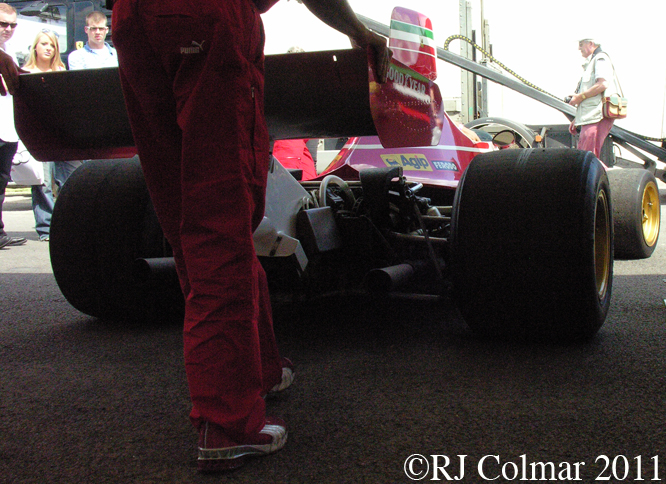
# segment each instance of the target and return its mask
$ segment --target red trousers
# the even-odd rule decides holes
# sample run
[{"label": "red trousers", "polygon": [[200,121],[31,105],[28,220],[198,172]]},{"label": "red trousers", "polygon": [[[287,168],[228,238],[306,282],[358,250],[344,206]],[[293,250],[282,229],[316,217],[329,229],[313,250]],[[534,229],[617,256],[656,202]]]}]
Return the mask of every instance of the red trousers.
[{"label": "red trousers", "polygon": [[265,406],[262,396],[281,379],[281,362],[273,331],[266,277],[254,250],[252,233],[263,218],[268,164],[268,138],[263,109],[263,25],[251,0],[119,0],[113,11],[113,40],[118,52],[121,79],[132,129],[148,188],[164,233],[172,247],[186,304],[184,328],[184,357],[192,404],[191,418],[195,426],[206,420],[222,426],[232,439],[257,432],[264,426]]},{"label": "red trousers", "polygon": [[291,140],[276,140],[273,147],[273,154],[285,168],[298,169],[302,170],[302,180],[310,180],[316,178],[317,174],[316,170],[315,163],[306,145],[307,139],[295,139]]},{"label": "red trousers", "polygon": [[577,146],[577,149],[585,151],[592,151],[599,159],[602,146],[612,127],[614,120],[612,119],[602,118],[602,120],[597,123],[586,125],[582,125]]}]

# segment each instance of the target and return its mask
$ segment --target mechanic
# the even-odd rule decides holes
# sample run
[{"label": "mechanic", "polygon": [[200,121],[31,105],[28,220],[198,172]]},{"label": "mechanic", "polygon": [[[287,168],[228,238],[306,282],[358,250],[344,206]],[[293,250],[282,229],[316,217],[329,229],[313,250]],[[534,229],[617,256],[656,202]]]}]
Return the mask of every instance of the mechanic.
[{"label": "mechanic", "polygon": [[[317,177],[315,156],[317,148],[318,140],[298,139],[291,139],[289,140],[276,140],[273,145],[272,154],[285,168],[295,170],[300,170],[302,174],[301,180],[310,180]],[[298,46],[291,46],[286,53],[305,53],[304,49]],[[309,148],[313,145],[313,149]]]},{"label": "mechanic", "polygon": [[582,56],[586,59],[583,65],[584,71],[575,94],[572,95],[569,104],[577,107],[576,115],[569,128],[570,133],[575,135],[579,127],[580,132],[577,149],[592,152],[599,158],[603,144],[613,125],[613,119],[604,118],[602,112],[602,99],[604,92],[609,86],[609,81],[614,78],[613,68],[609,57],[601,48],[600,44],[592,38],[585,38],[579,41],[579,49]]},{"label": "mechanic", "polygon": [[289,140],[276,140],[273,146],[273,156],[280,161],[283,166],[288,169],[301,170],[302,173],[301,180],[311,180],[317,177],[315,162],[307,144],[309,140],[305,139],[293,139]]},{"label": "mechanic", "polygon": [[[119,0],[115,2],[112,24],[114,44],[118,50],[121,80],[132,129],[148,188],[166,238],[172,247],[185,300],[184,345],[185,364],[192,403],[191,420],[199,432],[199,471],[223,471],[239,467],[251,455],[267,455],[285,446],[287,435],[286,425],[281,419],[265,416],[265,395],[288,387],[294,378],[291,362],[280,357],[274,335],[266,277],[254,250],[252,233],[263,218],[269,156],[269,142],[263,107],[264,82],[263,53],[264,35],[260,15],[279,0]],[[385,79],[391,54],[383,38],[370,32],[356,17],[346,0],[301,0],[319,19],[353,38],[377,58],[379,79]]]},{"label": "mechanic", "polygon": [[5,198],[6,188],[10,180],[12,161],[18,148],[18,136],[14,127],[13,106],[13,100],[11,96],[5,96],[7,92],[6,83],[11,92],[18,81],[18,69],[16,65],[14,56],[6,53],[7,47],[6,43],[11,39],[17,27],[17,13],[15,8],[5,3],[0,3],[0,73],[3,77],[0,81],[0,92],[3,96],[0,100],[0,150],[0,248],[25,244],[27,239],[23,237],[12,237],[5,232],[2,217],[2,208]]},{"label": "mechanic", "polygon": [[93,11],[86,16],[86,25],[84,29],[89,39],[84,46],[71,52],[68,57],[68,65],[70,70],[110,67],[114,67],[118,66],[118,60],[116,50],[105,41],[108,33],[107,19],[105,14],[99,11]]}]

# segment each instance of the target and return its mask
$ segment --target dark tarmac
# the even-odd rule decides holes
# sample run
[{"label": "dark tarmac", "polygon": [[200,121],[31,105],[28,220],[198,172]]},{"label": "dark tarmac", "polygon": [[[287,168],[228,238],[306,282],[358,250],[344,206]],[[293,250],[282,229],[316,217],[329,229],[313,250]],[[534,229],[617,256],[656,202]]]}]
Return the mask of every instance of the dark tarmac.
[{"label": "dark tarmac", "polygon": [[607,476],[606,482],[666,481],[666,234],[651,259],[640,261],[616,261],[612,305],[606,324],[592,341],[571,345],[523,344],[481,340],[470,334],[451,306],[427,301],[384,300],[381,304],[333,299],[300,307],[285,305],[275,308],[276,330],[283,354],[292,358],[298,368],[294,387],[268,403],[269,413],[285,418],[290,428],[289,443],[280,453],[253,461],[231,474],[209,476],[196,473],[196,434],[188,422],[189,402],[182,359],[181,325],[172,323],[148,326],[103,322],[78,312],[61,296],[50,269],[47,244],[38,242],[28,196],[11,194],[6,201],[3,216],[8,233],[31,238],[25,246],[0,250],[0,362],[0,483],[399,483],[445,481],[460,477],[459,482],[593,482]]}]

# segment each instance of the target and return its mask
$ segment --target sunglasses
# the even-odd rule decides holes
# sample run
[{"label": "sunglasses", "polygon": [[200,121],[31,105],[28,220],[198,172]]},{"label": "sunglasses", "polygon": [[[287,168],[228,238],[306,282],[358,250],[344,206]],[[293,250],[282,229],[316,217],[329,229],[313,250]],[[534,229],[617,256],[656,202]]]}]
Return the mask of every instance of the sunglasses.
[{"label": "sunglasses", "polygon": [[0,28],[6,29],[9,28],[14,29],[17,27],[17,23],[12,23],[0,21]]},{"label": "sunglasses", "polygon": [[41,32],[44,33],[48,34],[50,33],[54,35],[58,40],[59,38],[59,33],[49,29],[42,29]]}]

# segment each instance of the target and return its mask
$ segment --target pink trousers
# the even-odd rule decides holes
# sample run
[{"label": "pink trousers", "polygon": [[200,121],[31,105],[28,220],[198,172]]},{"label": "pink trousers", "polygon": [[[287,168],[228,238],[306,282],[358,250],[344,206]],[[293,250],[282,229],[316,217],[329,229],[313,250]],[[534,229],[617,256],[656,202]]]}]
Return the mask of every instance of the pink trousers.
[{"label": "pink trousers", "polygon": [[611,119],[604,118],[596,124],[582,125],[580,133],[577,148],[584,151],[592,151],[599,159],[602,146],[612,127],[614,121]]},{"label": "pink trousers", "polygon": [[262,396],[281,379],[281,361],[275,340],[266,277],[254,250],[252,233],[263,218],[268,162],[268,135],[263,112],[263,24],[251,0],[194,0],[119,0],[113,12],[113,41],[118,51],[121,79],[130,121],[148,188],[164,233],[172,248],[185,301],[184,358],[192,404],[191,420],[195,426],[206,420],[221,425],[232,439],[257,432],[264,426],[265,406]]}]

